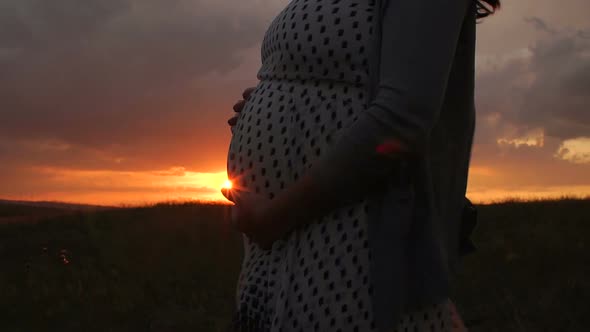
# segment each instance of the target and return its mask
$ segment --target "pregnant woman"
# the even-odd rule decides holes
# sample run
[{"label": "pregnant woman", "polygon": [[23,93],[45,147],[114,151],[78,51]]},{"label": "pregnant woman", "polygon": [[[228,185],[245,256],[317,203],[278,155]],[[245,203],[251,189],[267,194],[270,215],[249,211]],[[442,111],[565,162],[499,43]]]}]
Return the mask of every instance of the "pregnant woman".
[{"label": "pregnant woman", "polygon": [[293,331],[377,331],[452,331],[448,284],[456,263],[459,214],[462,210],[474,127],[473,86],[475,34],[475,19],[489,15],[500,3],[496,0],[292,0],[273,20],[264,37],[261,51],[262,65],[257,74],[260,83],[250,91],[236,119],[228,154],[227,172],[234,188],[222,192],[236,204],[232,210],[235,224],[244,234],[245,255],[237,285],[235,315],[231,330],[264,332]]}]

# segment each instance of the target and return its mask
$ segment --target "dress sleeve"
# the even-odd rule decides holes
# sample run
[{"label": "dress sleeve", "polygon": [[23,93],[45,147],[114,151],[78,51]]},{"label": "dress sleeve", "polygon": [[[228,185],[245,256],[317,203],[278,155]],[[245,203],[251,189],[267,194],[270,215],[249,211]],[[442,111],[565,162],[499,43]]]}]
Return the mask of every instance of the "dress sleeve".
[{"label": "dress sleeve", "polygon": [[413,155],[425,154],[430,132],[438,119],[460,34],[471,0],[390,0],[386,8],[382,8],[379,78],[374,98],[367,109],[359,114],[358,119],[350,126],[343,129],[343,133],[335,143],[308,171],[314,185],[328,195],[338,195],[342,202],[362,197],[372,188],[383,182],[399,161]]}]

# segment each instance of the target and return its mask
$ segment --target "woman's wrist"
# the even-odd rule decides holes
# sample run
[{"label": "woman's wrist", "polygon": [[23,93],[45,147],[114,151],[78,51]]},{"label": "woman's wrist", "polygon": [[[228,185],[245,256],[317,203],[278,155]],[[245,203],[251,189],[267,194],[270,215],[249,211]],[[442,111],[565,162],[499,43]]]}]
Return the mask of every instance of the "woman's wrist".
[{"label": "woman's wrist", "polygon": [[299,179],[278,194],[275,198],[271,200],[265,217],[269,222],[279,227],[282,231],[287,232],[304,225],[313,219],[315,209],[314,205],[318,203],[317,197],[314,197],[316,193],[311,186],[312,181],[307,175]]}]

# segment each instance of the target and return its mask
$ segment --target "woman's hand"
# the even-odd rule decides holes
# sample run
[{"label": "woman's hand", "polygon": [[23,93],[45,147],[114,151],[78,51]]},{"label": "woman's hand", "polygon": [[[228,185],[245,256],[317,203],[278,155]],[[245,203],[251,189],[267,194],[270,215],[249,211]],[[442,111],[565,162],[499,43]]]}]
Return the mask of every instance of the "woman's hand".
[{"label": "woman's hand", "polygon": [[450,300],[449,300],[448,304],[451,312],[452,330],[454,332],[468,332],[468,331],[454,303]]},{"label": "woman's hand", "polygon": [[233,109],[237,114],[236,114],[227,121],[233,134],[235,125],[237,124],[238,117],[244,106],[246,101],[250,97],[251,93],[255,90],[256,87],[249,87],[243,91],[242,95],[244,99],[240,100],[234,104]]},{"label": "woman's hand", "polygon": [[285,225],[281,224],[280,219],[275,218],[276,206],[273,205],[273,201],[264,196],[247,191],[233,188],[233,189],[222,188],[222,193],[228,200],[233,201],[235,205],[231,207],[232,215],[232,222],[239,231],[247,235],[249,239],[265,250],[270,249],[275,241],[281,238],[289,230]]}]

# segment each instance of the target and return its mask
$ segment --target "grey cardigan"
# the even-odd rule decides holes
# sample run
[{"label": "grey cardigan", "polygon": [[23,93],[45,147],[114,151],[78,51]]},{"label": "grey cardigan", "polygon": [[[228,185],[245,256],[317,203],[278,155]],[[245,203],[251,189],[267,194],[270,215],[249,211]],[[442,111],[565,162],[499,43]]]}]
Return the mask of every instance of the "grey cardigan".
[{"label": "grey cardigan", "polygon": [[[474,83],[476,0],[377,0],[377,26],[369,65],[371,82],[368,88],[369,106],[350,127],[346,128],[334,146],[309,171],[313,179],[320,182],[317,186],[329,196],[337,196],[336,205],[349,204],[369,196],[369,244],[371,252],[372,303],[378,331],[392,331],[404,311],[416,310],[426,305],[445,300],[449,295],[449,286],[458,265],[460,222],[465,196],[472,143],[475,126]],[[390,153],[378,147],[392,139],[401,142],[407,149],[405,153]]]}]

